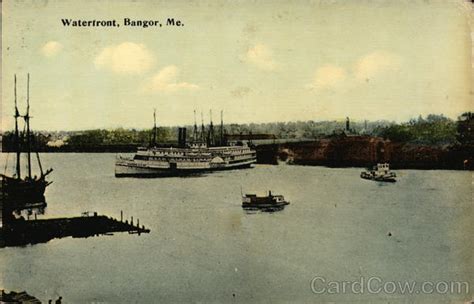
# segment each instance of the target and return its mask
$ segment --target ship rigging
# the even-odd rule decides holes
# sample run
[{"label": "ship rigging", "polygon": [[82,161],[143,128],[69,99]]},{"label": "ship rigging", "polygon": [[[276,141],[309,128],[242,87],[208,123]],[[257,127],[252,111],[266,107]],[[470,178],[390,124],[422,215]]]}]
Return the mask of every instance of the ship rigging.
[{"label": "ship rigging", "polygon": [[133,158],[118,157],[116,161],[115,172],[115,177],[149,177],[176,176],[202,173],[211,171],[224,170],[243,168],[248,168],[256,163],[256,152],[254,148],[246,144],[234,145],[228,145],[225,139],[223,123],[223,114],[221,111],[221,122],[218,139],[215,135],[212,119],[212,112],[210,112],[211,119],[207,133],[202,119],[201,133],[199,137],[197,124],[195,118],[191,143],[187,143],[186,128],[178,128],[178,145],[173,147],[158,147],[156,141],[156,112],[154,112],[153,140],[149,147],[140,147]]},{"label": "ship rigging", "polygon": [[[30,115],[29,92],[29,74],[27,74],[27,82],[26,113],[21,115],[18,109],[17,96],[17,79],[15,74],[14,79],[14,98],[15,112],[14,116],[15,120],[14,140],[16,157],[15,172],[12,176],[7,175],[6,171],[0,175],[1,179],[1,187],[2,195],[20,209],[31,206],[38,205],[45,205],[45,200],[44,193],[47,186],[53,183],[46,180],[46,176],[54,170],[49,169],[44,172],[38,152],[35,152],[38,164],[40,175],[33,175],[32,170],[32,162],[31,158],[32,148],[32,135],[30,127]],[[26,152],[27,160],[27,173],[23,178],[21,172],[21,155],[24,150]],[[25,129],[20,135],[19,128],[19,119],[24,119],[24,125]]]}]

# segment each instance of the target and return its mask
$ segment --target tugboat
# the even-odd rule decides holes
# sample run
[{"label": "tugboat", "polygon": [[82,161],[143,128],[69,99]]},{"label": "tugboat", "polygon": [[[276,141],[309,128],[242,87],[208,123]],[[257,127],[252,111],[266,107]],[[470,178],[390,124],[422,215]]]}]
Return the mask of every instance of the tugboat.
[{"label": "tugboat", "polygon": [[368,170],[363,172],[361,172],[360,177],[364,179],[372,180],[382,182],[396,182],[396,175],[395,173],[390,171],[388,163],[378,163],[377,165],[372,168],[372,170]]},{"label": "tugboat", "polygon": [[246,194],[242,196],[242,208],[246,210],[258,210],[271,212],[276,211],[282,210],[287,205],[289,205],[289,202],[285,200],[284,195],[274,195],[269,191],[267,196],[258,196],[255,194]]},{"label": "tugboat", "polygon": [[[32,175],[31,164],[31,140],[32,138],[30,130],[29,99],[29,75],[28,73],[27,84],[27,109],[25,115],[20,115],[17,107],[16,86],[16,74],[14,79],[15,119],[15,131],[14,136],[16,155],[16,172],[11,176],[4,174],[0,174],[1,182],[0,186],[3,198],[9,200],[19,209],[26,207],[40,206],[45,205],[45,199],[44,194],[46,187],[52,183],[46,180],[46,176],[52,172],[52,168],[43,173],[43,171],[39,155],[36,151],[40,176]],[[18,118],[23,118],[25,122],[26,134],[23,135],[26,137],[26,147],[23,147],[20,137],[18,123]],[[26,149],[27,157],[27,175],[22,178],[21,173],[21,153],[22,147]]]}]

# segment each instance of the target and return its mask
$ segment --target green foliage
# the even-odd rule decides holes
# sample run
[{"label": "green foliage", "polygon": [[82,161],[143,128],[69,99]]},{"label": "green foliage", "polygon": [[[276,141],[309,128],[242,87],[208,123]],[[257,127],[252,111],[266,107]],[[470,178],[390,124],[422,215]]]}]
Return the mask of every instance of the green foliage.
[{"label": "green foliage", "polygon": [[[345,126],[345,120],[337,121],[307,121],[285,122],[265,123],[255,124],[257,123],[245,124],[235,124],[225,125],[228,134],[247,134],[251,132],[254,134],[273,134],[276,138],[289,139],[312,139],[327,135],[333,134],[335,130],[343,130]],[[388,121],[377,121],[373,122],[351,122],[351,129],[354,129],[358,133],[372,135],[377,128],[381,128],[389,125]]]},{"label": "green foliage", "polygon": [[[31,132],[31,149],[34,150],[40,147],[44,147],[50,139],[48,135],[43,134],[39,132]],[[15,133],[11,131],[7,131],[2,136],[2,142],[3,148],[7,150],[11,150],[16,149]],[[27,150],[27,141],[25,132],[20,132],[19,136],[20,138],[19,145],[21,151]]]},{"label": "green foliage", "polygon": [[[113,130],[105,130],[101,129],[84,131],[71,134],[67,140],[67,144],[73,146],[89,146],[112,145],[117,145],[136,144],[145,145],[151,142],[152,138],[152,130],[137,130],[133,129],[129,130],[120,128]],[[169,128],[157,128],[157,142],[163,142],[171,140],[170,132]]]},{"label": "green foliage", "polygon": [[470,146],[474,145],[474,113],[472,112],[467,112],[459,116],[457,124],[457,138],[459,142],[465,145],[470,145]]},{"label": "green foliage", "polygon": [[456,142],[456,122],[441,115],[430,114],[425,118],[419,115],[418,119],[411,119],[408,123],[398,124],[393,124],[378,131],[378,135],[393,141],[402,142],[410,142],[424,144],[452,144]]},{"label": "green foliage", "polygon": [[[462,143],[473,143],[474,113],[469,112],[461,115],[457,122],[440,115],[429,115],[425,117],[420,116],[405,123],[398,124],[386,121],[350,121],[350,128],[353,134],[358,134],[383,137],[398,142],[408,142],[433,145],[444,144],[452,144],[458,141]],[[63,131],[54,133],[35,132],[33,143],[33,147],[46,147],[47,142],[51,140],[66,139],[66,144],[71,147],[86,147],[108,145],[147,145],[152,141],[153,129],[142,130],[117,128],[113,130],[98,129],[92,130],[67,132]],[[306,121],[286,122],[239,124],[230,124],[224,125],[227,134],[270,134],[282,139],[312,139],[342,132],[345,128],[345,120],[334,121]],[[177,127],[158,127],[157,132],[157,143],[177,142]],[[14,147],[13,132],[7,132],[3,134],[3,147]],[[187,126],[188,139],[192,137],[193,126]],[[216,125],[214,131],[218,134],[220,125]]]},{"label": "green foliage", "polygon": [[409,125],[402,125],[394,124],[394,125],[385,128],[385,129],[381,130],[380,135],[385,138],[387,138],[393,141],[402,142],[407,142],[413,140],[413,135],[412,133]]}]

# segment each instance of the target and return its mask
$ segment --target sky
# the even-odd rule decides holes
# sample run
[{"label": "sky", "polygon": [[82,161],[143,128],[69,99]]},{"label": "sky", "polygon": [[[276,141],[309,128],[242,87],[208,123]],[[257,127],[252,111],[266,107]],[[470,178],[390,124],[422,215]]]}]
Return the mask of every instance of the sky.
[{"label": "sky", "polygon": [[[26,74],[30,73],[30,98],[33,130],[75,130],[101,128],[148,128],[152,126],[154,107],[157,112],[158,126],[193,124],[195,109],[199,123],[202,111],[205,122],[209,121],[210,109],[216,122],[222,109],[226,123],[238,123],[307,120],[340,120],[348,116],[355,120],[374,120],[383,119],[399,121],[433,113],[455,118],[464,111],[473,110],[473,77],[470,3],[463,1],[364,1],[308,0],[290,1],[182,1],[137,1],[5,0],[2,5],[2,99],[1,116],[2,130],[13,129],[13,76],[17,74],[20,111],[24,111],[26,92]],[[64,18],[76,20],[117,20],[121,27],[65,27],[60,20]],[[159,20],[163,27],[127,27],[122,24],[125,17],[134,20]],[[183,26],[165,26],[167,17],[182,21]]]}]

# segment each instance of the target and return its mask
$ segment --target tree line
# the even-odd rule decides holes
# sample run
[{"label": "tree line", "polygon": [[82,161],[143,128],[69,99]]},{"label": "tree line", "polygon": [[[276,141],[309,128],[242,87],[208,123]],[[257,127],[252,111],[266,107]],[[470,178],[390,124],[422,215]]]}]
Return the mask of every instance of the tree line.
[{"label": "tree line", "polygon": [[[307,121],[241,124],[225,124],[224,128],[226,134],[273,134],[275,138],[288,139],[316,139],[343,133],[347,135],[364,135],[381,137],[397,142],[405,142],[432,145],[473,144],[474,116],[472,112],[465,112],[456,121],[441,115],[430,114],[425,117],[421,116],[403,123],[397,123],[383,120],[377,121],[355,121],[349,123],[349,131],[346,127],[346,121]],[[148,145],[151,141],[154,133],[152,129],[143,130],[118,128],[113,130],[101,129],[78,131],[64,131],[59,133],[49,132],[33,132],[32,140],[34,149],[43,151],[54,148],[50,143],[59,140],[71,150],[92,147],[123,145],[133,146]],[[172,143],[177,141],[178,127],[157,127],[157,143]],[[4,133],[2,143],[4,150],[11,151],[15,148],[14,133],[10,131]],[[193,137],[193,126],[186,126],[188,140]],[[219,126],[215,126],[216,134],[219,134]],[[22,143],[26,140],[22,134]]]}]

